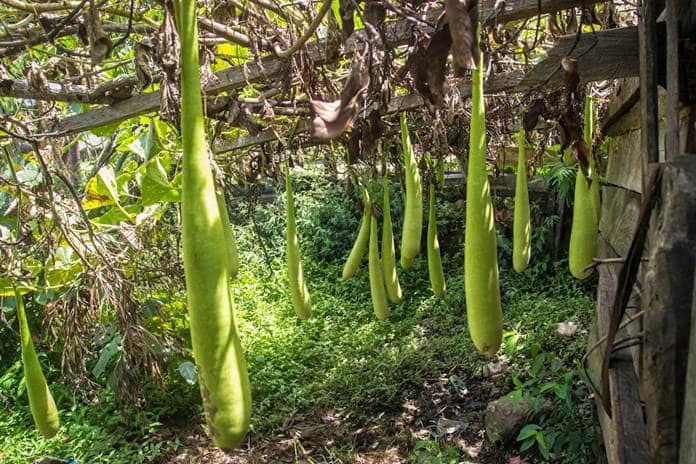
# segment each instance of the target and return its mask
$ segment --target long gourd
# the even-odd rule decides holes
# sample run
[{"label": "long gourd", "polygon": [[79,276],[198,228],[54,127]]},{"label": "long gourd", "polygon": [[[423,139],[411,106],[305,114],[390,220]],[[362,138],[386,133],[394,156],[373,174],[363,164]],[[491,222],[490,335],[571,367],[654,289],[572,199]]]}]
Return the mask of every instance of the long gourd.
[{"label": "long gourd", "polygon": [[175,5],[181,39],[181,127],[183,151],[182,174],[182,235],[185,277],[193,354],[198,370],[198,378],[209,432],[215,444],[226,451],[236,448],[247,433],[251,412],[251,391],[242,346],[235,327],[234,313],[228,287],[229,267],[227,254],[218,251],[226,247],[226,238],[216,197],[213,177],[208,157],[200,90],[196,4],[195,0],[176,0]]},{"label": "long gourd", "polygon": [[387,319],[389,315],[389,311],[386,292],[384,284],[382,267],[380,261],[378,232],[377,231],[377,220],[375,216],[371,214],[370,221],[370,231],[368,261],[368,267],[371,295],[374,313],[378,319],[382,320]]},{"label": "long gourd", "polygon": [[429,276],[433,293],[437,298],[441,298],[445,295],[446,285],[442,265],[439,242],[437,235],[436,212],[435,189],[434,183],[429,182],[429,206],[428,221],[427,244],[427,253]]},{"label": "long gourd", "polygon": [[228,277],[231,279],[235,279],[239,271],[239,256],[233,229],[230,222],[225,199],[224,192],[220,187],[216,191],[216,198],[225,236],[225,241],[228,264]]},{"label": "long gourd", "polygon": [[[465,295],[468,325],[473,342],[478,350],[488,356],[494,355],[499,348],[502,338],[502,317],[499,286],[495,227],[489,185],[486,168],[486,148],[485,115],[483,92],[483,56],[479,47],[479,65],[472,73],[472,109],[470,127],[470,139],[466,199],[465,252]],[[480,25],[477,29],[477,38],[480,34]]]},{"label": "long gourd", "polygon": [[[596,197],[585,176],[580,168],[578,168],[576,178],[572,224],[569,249],[569,268],[572,275],[579,279],[584,279],[591,275],[593,269],[586,269],[596,254],[597,248],[598,226],[597,214],[599,206],[598,187],[597,179],[593,179],[593,185],[596,189]],[[592,104],[588,96],[586,100],[584,137],[586,142],[591,147]],[[594,161],[590,153],[590,176],[595,177]]]},{"label": "long gourd", "polygon": [[347,260],[343,267],[342,276],[344,280],[353,276],[359,267],[368,245],[370,230],[370,214],[371,204],[368,192],[364,187],[362,189],[364,204],[364,210],[358,235]]},{"label": "long gourd", "polygon": [[526,151],[524,127],[521,125],[518,135],[518,163],[516,177],[516,186],[514,207],[513,230],[513,268],[517,273],[522,272],[527,268],[531,254],[531,231],[529,199],[527,181]]},{"label": "long gourd", "polygon": [[289,283],[291,291],[293,306],[297,315],[301,319],[308,319],[311,313],[311,301],[310,294],[306,285],[304,278],[295,218],[295,212],[292,189],[292,182],[288,171],[286,175],[286,201],[287,205],[286,252]]},{"label": "long gourd", "polygon": [[388,178],[385,173],[383,180],[383,218],[382,241],[382,266],[385,289],[386,289],[388,300],[392,303],[396,304],[400,302],[402,298],[402,292],[398,278],[396,267],[395,251],[393,237],[393,229],[390,208],[390,191]]},{"label": "long gourd", "polygon": [[59,426],[59,419],[57,409],[52,395],[49,389],[35,350],[31,336],[22,297],[19,291],[16,287],[14,291],[21,339],[21,349],[26,388],[29,400],[30,409],[36,426],[42,435],[47,438],[51,438],[57,433]]},{"label": "long gourd", "polygon": [[593,206],[595,210],[596,221],[599,223],[600,215],[599,170],[595,162],[595,158],[592,151],[593,147],[594,119],[594,112],[591,97],[588,92],[585,101],[584,124],[584,139],[589,149],[590,158],[589,160],[591,184],[590,189],[590,193]]},{"label": "long gourd", "polygon": [[401,113],[400,122],[403,161],[405,172],[405,199],[400,261],[403,268],[407,270],[412,266],[413,260],[420,252],[423,215],[423,199],[421,179],[415,159],[406,121],[405,113]]}]

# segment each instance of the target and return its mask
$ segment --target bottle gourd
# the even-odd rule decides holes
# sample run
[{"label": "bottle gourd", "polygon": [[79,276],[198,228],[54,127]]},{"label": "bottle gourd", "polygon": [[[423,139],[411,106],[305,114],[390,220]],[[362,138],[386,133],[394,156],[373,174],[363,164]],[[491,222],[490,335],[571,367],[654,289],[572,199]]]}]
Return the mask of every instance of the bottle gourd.
[{"label": "bottle gourd", "polygon": [[432,291],[437,298],[441,298],[445,295],[446,285],[442,264],[439,243],[437,235],[436,212],[435,189],[434,183],[429,182],[429,211],[428,220],[427,243],[427,250],[428,268]]},{"label": "bottle gourd", "polygon": [[[485,114],[483,91],[484,60],[479,47],[479,64],[472,73],[472,102],[468,169],[466,194],[465,255],[465,295],[468,325],[473,342],[478,350],[488,356],[494,355],[499,348],[502,338],[502,318],[498,272],[495,226],[486,167],[486,147]],[[480,34],[480,24],[477,29],[477,41]]]},{"label": "bottle gourd", "polygon": [[516,184],[514,208],[513,229],[513,268],[517,273],[522,272],[527,268],[531,254],[531,231],[529,199],[527,181],[526,151],[524,127],[521,125],[518,135],[518,163],[516,177]]},{"label": "bottle gourd", "polygon": [[304,278],[295,218],[295,212],[292,189],[292,181],[288,170],[286,174],[286,202],[287,206],[286,247],[286,253],[289,283],[292,297],[293,306],[297,315],[301,319],[308,319],[311,313],[311,303],[310,294],[307,288]]},{"label": "bottle gourd", "polygon": [[[599,206],[598,189],[596,200],[587,179],[580,168],[578,167],[575,186],[573,214],[569,250],[569,268],[572,275],[579,279],[584,279],[591,275],[593,268],[587,270],[586,268],[592,261],[596,254],[598,231],[597,210]],[[586,143],[591,137],[591,103],[588,96],[585,111],[585,130],[584,134]],[[593,177],[594,163],[590,154],[590,175]],[[597,183],[596,188],[598,188],[597,180],[593,180],[593,184]],[[591,147],[591,141],[587,146]]]},{"label": "bottle gourd", "polygon": [[200,86],[196,4],[195,0],[174,0],[181,41],[181,129],[183,150],[182,173],[182,237],[185,278],[193,354],[198,370],[198,377],[209,433],[216,445],[226,451],[236,448],[247,433],[251,412],[251,392],[243,350],[235,325],[234,314],[228,286],[229,270],[228,255],[219,251],[226,248],[226,237],[217,200],[206,140]]},{"label": "bottle gourd", "polygon": [[51,438],[57,433],[59,426],[59,417],[53,397],[49,389],[36,353],[31,336],[22,297],[19,291],[15,287],[14,291],[21,339],[21,352],[26,386],[30,408],[36,427],[44,437]]},{"label": "bottle gourd", "polygon": [[377,220],[374,214],[371,214],[370,223],[369,254],[368,252],[368,267],[371,295],[374,312],[377,318],[381,320],[387,319],[389,315],[389,311],[385,286],[384,285],[382,265],[380,261],[379,242],[377,227]]},{"label": "bottle gourd", "polygon": [[230,222],[224,192],[221,187],[216,190],[216,197],[225,236],[226,251],[228,262],[228,276],[230,280],[235,279],[239,271],[239,256],[233,229]]},{"label": "bottle gourd", "polygon": [[423,202],[422,185],[417,163],[416,163],[404,113],[402,112],[400,122],[403,161],[405,172],[405,199],[400,261],[403,268],[407,270],[412,266],[413,259],[417,256],[420,250],[423,216]]},{"label": "bottle gourd", "polygon": [[366,189],[362,187],[364,209],[360,227],[358,234],[350,253],[343,268],[342,277],[344,280],[353,276],[359,267],[368,245],[370,230],[370,213],[371,205],[369,195]]},{"label": "bottle gourd", "polygon": [[393,238],[393,229],[390,208],[390,192],[388,176],[383,176],[383,218],[382,241],[382,264],[384,283],[388,299],[391,303],[398,304],[402,298],[402,292],[398,278],[396,267],[395,249]]}]

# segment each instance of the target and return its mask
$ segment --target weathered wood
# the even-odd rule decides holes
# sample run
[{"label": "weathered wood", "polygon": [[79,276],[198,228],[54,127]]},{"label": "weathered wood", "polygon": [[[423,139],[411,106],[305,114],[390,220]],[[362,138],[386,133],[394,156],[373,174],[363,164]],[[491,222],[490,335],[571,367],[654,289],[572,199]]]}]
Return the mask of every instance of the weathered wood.
[{"label": "weathered wood", "polygon": [[[220,154],[276,140],[283,136],[276,128],[270,128],[254,136],[245,136],[223,141],[214,145],[212,152]],[[512,89],[522,80],[522,74],[518,70],[508,73],[492,76],[485,84],[485,92],[494,93]],[[423,98],[418,94],[410,94],[402,97],[396,97],[388,104],[387,113],[394,113],[412,110],[424,104]],[[309,132],[310,124],[309,120],[303,120],[295,127],[289,127],[287,131],[296,135]],[[471,84],[468,82],[457,87],[463,98],[471,95]],[[328,143],[314,139],[313,144]],[[372,106],[369,110],[375,109]]]},{"label": "weathered wood", "polygon": [[46,89],[38,90],[30,86],[27,80],[13,79],[0,79],[0,96],[24,99],[76,102],[89,102],[89,89],[82,85],[67,83],[49,81]]},{"label": "weathered wood", "polygon": [[581,83],[637,76],[639,72],[638,63],[638,32],[637,27],[626,27],[622,28],[605,30],[594,33],[582,33],[578,41],[575,34],[561,37],[553,48],[548,52],[547,57],[536,66],[528,73],[520,84],[519,89],[523,90],[551,86],[559,86],[563,84],[563,72],[560,66],[561,58],[568,56],[577,60],[577,68]]},{"label": "weathered wood", "polygon": [[658,162],[658,123],[657,76],[658,51],[657,36],[657,0],[641,0],[639,18],[639,67],[640,87],[641,131],[642,141],[641,145],[643,181],[643,188],[647,182],[648,164]]},{"label": "weathered wood", "polygon": [[696,199],[696,156],[680,155],[666,162],[664,167],[661,196],[662,200],[651,228],[649,258],[643,288],[644,329],[643,366],[641,381],[641,391],[645,406],[652,460],[654,464],[670,464],[678,462],[679,439],[684,400],[694,279],[694,269],[696,265]]},{"label": "weathered wood", "polygon": [[[639,346],[621,350],[617,355],[618,360],[612,362],[609,372],[609,381],[612,400],[613,417],[609,417],[604,411],[600,397],[595,397],[598,416],[603,433],[605,449],[611,464],[649,463],[648,456],[647,435],[638,393],[638,381],[635,374],[635,364],[631,361],[640,355]],[[606,335],[610,317],[609,313],[615,297],[619,269],[619,265],[609,264],[598,266],[599,277],[595,323],[591,331],[588,345],[591,349]],[[598,382],[602,360],[601,345],[589,355],[589,367],[591,376]],[[616,258],[620,257],[601,235],[598,244],[598,258]],[[640,317],[619,330],[618,338],[637,335],[641,330]],[[640,298],[635,291],[626,311],[623,323],[637,316]]]},{"label": "weathered wood", "polygon": [[610,97],[610,101],[604,119],[600,124],[604,134],[612,136],[621,135],[622,133],[621,129],[617,129],[615,125],[623,120],[625,115],[634,112],[636,103],[638,103],[640,96],[640,87],[639,78],[634,77],[621,80],[613,94]]},{"label": "weathered wood", "polygon": [[692,464],[696,462],[696,281],[694,284],[694,294],[692,298],[691,320],[689,350],[686,376],[684,405],[682,417],[679,458],[679,464]]},{"label": "weathered wood", "polygon": [[[159,109],[159,90],[151,93],[134,96],[117,104],[119,108],[101,108],[64,118],[53,125],[50,130],[50,135],[66,135],[110,124]],[[483,18],[491,22],[502,23],[535,15],[539,13],[549,13],[573,7],[588,6],[599,1],[595,0],[513,0],[508,2],[496,16],[495,9],[496,0],[486,0],[482,6]],[[285,69],[288,61],[275,57],[268,57],[261,60],[261,68],[255,63],[250,63],[237,67],[230,68],[216,75],[217,79],[203,90],[208,94],[235,89],[261,80],[278,77]],[[413,37],[413,23],[405,20],[398,20],[385,23],[385,36],[387,44],[392,47],[404,44]],[[327,63],[324,53],[325,41],[310,42],[307,47],[310,58],[318,65]],[[358,44],[365,41],[366,35],[362,29],[354,33],[344,46],[346,53],[354,50]],[[428,11],[426,21],[434,23],[443,10],[434,8]]]},{"label": "weathered wood", "polygon": [[[639,129],[626,133],[621,136],[609,138],[608,145],[608,149],[609,155],[605,171],[606,183],[612,186],[624,188],[640,194],[642,190],[641,147],[641,135]],[[615,214],[613,211],[608,214]]]},{"label": "weathered wood", "polygon": [[665,158],[669,159],[679,153],[679,15],[679,6],[680,0],[666,0],[666,44],[665,48],[666,54],[666,104],[664,109],[665,117]]},{"label": "weathered wood", "polygon": [[623,256],[627,253],[638,217],[641,203],[641,197],[638,193],[628,190],[608,185],[602,187],[602,212],[599,227],[599,231],[601,235],[619,256]]},{"label": "weathered wood", "polygon": [[613,360],[609,373],[609,381],[612,400],[612,423],[617,445],[613,450],[613,454],[609,461],[613,464],[650,464],[650,458],[646,443],[647,438],[639,394],[638,381],[630,357],[623,356],[618,359]]}]

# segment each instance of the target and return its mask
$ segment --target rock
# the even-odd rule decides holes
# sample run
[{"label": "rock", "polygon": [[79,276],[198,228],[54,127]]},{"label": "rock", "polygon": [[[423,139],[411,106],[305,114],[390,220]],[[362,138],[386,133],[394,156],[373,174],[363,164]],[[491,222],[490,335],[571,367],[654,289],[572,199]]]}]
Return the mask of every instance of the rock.
[{"label": "rock", "polygon": [[532,410],[532,399],[521,399],[506,395],[488,404],[485,415],[485,423],[486,433],[490,441],[493,443],[513,438],[527,421],[527,416]]}]

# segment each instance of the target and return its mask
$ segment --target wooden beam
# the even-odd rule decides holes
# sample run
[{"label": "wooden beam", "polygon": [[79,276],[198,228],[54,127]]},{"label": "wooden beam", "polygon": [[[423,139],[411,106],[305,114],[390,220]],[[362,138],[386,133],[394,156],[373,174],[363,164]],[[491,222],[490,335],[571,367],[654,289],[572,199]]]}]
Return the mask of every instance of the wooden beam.
[{"label": "wooden beam", "polygon": [[[254,136],[245,136],[223,141],[214,145],[213,153],[220,154],[276,140],[285,135],[274,129],[270,128]],[[515,88],[522,79],[522,71],[514,71],[509,73],[494,75],[485,84],[486,93],[497,93]],[[413,110],[424,105],[423,98],[418,94],[410,94],[405,96],[393,98],[387,109],[387,114],[390,114]],[[290,128],[289,132],[295,135],[308,132],[310,128],[310,120],[303,120],[294,128]],[[462,97],[469,97],[471,93],[471,85],[469,81],[457,87]],[[312,143],[326,143],[319,141],[315,141]]]},{"label": "wooden beam", "polygon": [[692,298],[691,318],[690,337],[685,390],[684,406],[682,416],[679,458],[679,464],[693,464],[696,460],[696,282],[694,282],[694,294]]},{"label": "wooden beam", "polygon": [[689,351],[689,338],[694,280],[696,273],[696,216],[692,213],[696,208],[696,164],[693,155],[672,156],[664,165],[658,210],[652,214],[655,222],[648,237],[650,248],[647,254],[648,259],[643,288],[643,366],[641,382],[641,392],[644,403],[653,464],[670,464],[679,462],[679,441],[682,425]]},{"label": "wooden beam", "polygon": [[666,56],[666,88],[665,107],[664,111],[665,115],[665,160],[675,156],[679,153],[679,41],[679,14],[680,0],[666,0],[666,42],[665,46]]},{"label": "wooden beam", "polygon": [[594,33],[582,33],[578,40],[575,34],[561,37],[556,44],[548,53],[546,58],[533,68],[520,84],[519,89],[523,91],[551,86],[555,87],[563,84],[563,72],[560,65],[562,57],[569,56],[577,60],[577,68],[581,83],[637,76],[639,72],[638,57],[638,27],[625,27],[623,28],[605,30]]},{"label": "wooden beam", "polygon": [[[108,107],[98,109],[61,119],[54,124],[45,135],[68,135],[114,123],[159,109],[160,92],[154,92],[135,96]],[[489,23],[503,23],[536,15],[558,11],[569,8],[598,3],[598,0],[511,0],[495,15],[497,0],[485,0],[482,7],[483,17]],[[215,82],[204,89],[205,93],[210,94],[236,89],[261,80],[280,76],[285,70],[288,61],[272,56],[261,59],[261,66],[254,62],[228,69],[216,74]],[[413,36],[413,23],[405,20],[398,20],[385,23],[385,34],[387,45],[391,47],[406,44]],[[308,43],[307,48],[311,59],[317,64],[326,64],[325,49],[325,40]],[[366,40],[365,30],[358,30],[350,37],[343,48],[347,52],[354,50],[358,45]],[[441,8],[428,10],[425,21],[434,24],[442,12]]]},{"label": "wooden beam", "polygon": [[641,151],[643,155],[642,164],[643,176],[643,192],[648,181],[648,165],[659,161],[658,124],[658,108],[657,87],[658,77],[657,70],[658,56],[657,33],[657,0],[642,0],[639,9],[639,62],[641,125]]},{"label": "wooden beam", "polygon": [[[549,51],[547,58],[521,79],[520,71],[491,76],[484,86],[487,94],[508,91],[526,91],[536,86],[557,87],[563,84],[560,60],[569,53],[578,58],[578,66],[582,82],[611,79],[617,77],[638,76],[637,27],[601,31],[593,34],[583,34],[573,49],[577,36],[571,35],[562,37],[554,48]],[[277,130],[269,129],[255,136],[241,137],[216,144],[212,150],[216,153],[224,153],[275,140],[281,135]],[[393,113],[412,110],[423,105],[423,99],[418,94],[411,94],[404,97],[395,97],[388,107],[387,113]],[[470,82],[459,85],[459,91],[464,98],[471,95]],[[295,134],[309,131],[309,122],[303,120],[295,130]]]}]

